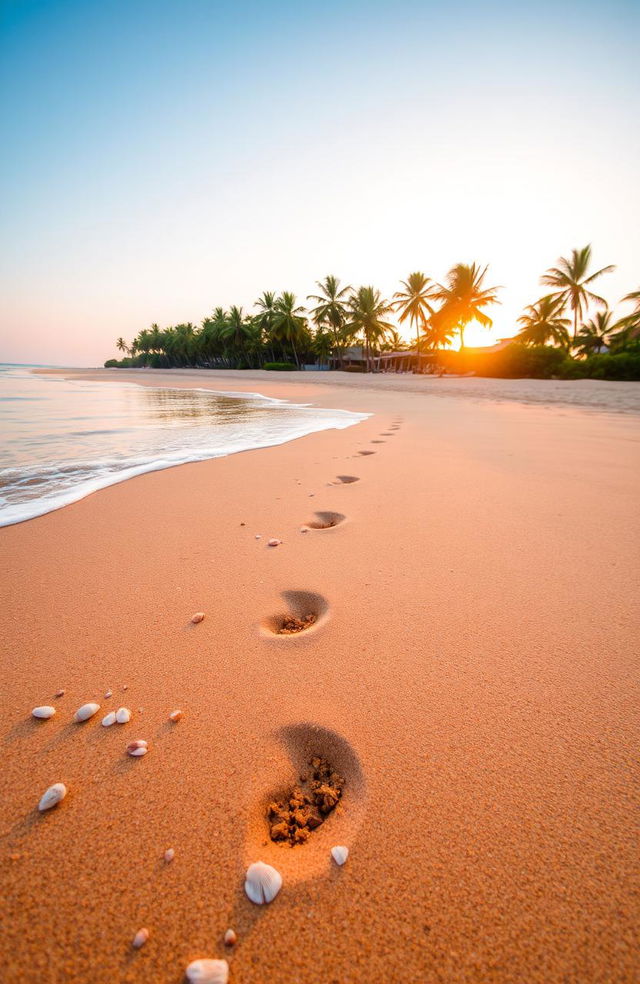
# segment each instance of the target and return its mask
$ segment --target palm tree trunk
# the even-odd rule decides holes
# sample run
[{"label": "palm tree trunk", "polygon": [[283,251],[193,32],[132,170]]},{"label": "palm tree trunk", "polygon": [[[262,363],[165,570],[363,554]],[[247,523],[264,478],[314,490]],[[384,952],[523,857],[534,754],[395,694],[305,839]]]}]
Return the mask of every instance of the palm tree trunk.
[{"label": "palm tree trunk", "polygon": [[464,324],[460,323],[459,325],[460,343],[460,350],[463,351],[464,349],[464,332],[465,328]]}]

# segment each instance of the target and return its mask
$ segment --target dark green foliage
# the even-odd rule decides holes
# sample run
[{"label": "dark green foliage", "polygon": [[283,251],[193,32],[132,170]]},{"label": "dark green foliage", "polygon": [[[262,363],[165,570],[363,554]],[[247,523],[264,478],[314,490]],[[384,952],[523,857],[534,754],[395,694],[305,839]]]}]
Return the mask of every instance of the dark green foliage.
[{"label": "dark green foliage", "polygon": [[263,368],[266,370],[279,371],[294,371],[298,368],[295,364],[283,362],[270,362],[264,364]]},{"label": "dark green foliage", "polygon": [[625,380],[629,381],[640,380],[640,352],[625,352],[617,354],[598,354],[580,362],[576,360],[575,365],[581,369],[580,376],[585,378],[616,380]]}]

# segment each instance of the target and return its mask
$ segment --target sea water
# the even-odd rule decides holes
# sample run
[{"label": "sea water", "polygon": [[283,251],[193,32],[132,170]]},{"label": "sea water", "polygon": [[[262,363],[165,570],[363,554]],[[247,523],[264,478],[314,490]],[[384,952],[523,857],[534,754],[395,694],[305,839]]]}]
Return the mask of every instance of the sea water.
[{"label": "sea water", "polygon": [[332,428],[343,429],[363,420],[368,415],[289,403],[257,394],[217,393],[209,390],[148,386],[119,380],[99,382],[34,373],[29,367],[0,366],[0,526],[23,522],[76,501],[95,491],[146,472],[283,443],[314,432]]}]

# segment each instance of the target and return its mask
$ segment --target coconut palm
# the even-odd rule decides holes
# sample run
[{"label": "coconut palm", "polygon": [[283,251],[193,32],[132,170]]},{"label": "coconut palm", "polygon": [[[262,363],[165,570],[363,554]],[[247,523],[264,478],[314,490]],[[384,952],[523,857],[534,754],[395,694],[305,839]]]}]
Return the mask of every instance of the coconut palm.
[{"label": "coconut palm", "polygon": [[565,305],[563,299],[556,295],[546,295],[533,304],[528,306],[518,320],[522,327],[515,339],[526,345],[545,345],[549,342],[561,348],[568,348],[570,343],[568,329],[571,321],[561,316]]},{"label": "coconut palm", "polygon": [[612,323],[612,312],[607,309],[595,313],[594,317],[580,328],[574,344],[580,354],[587,356],[599,353],[607,345],[609,337],[617,326]]},{"label": "coconut palm", "polygon": [[405,340],[395,328],[390,328],[386,333],[384,342],[380,346],[381,351],[396,352],[407,350],[409,346]]},{"label": "coconut palm", "polygon": [[483,283],[488,267],[481,268],[479,264],[464,264],[460,263],[451,268],[447,276],[445,285],[438,285],[433,297],[441,301],[441,306],[430,318],[433,333],[451,337],[457,331],[460,338],[460,347],[464,349],[464,332],[467,325],[474,320],[480,323],[483,327],[490,328],[493,324],[492,320],[483,310],[486,306],[500,303],[495,293],[501,288],[497,287],[485,288]]},{"label": "coconut palm", "polygon": [[339,358],[342,346],[346,340],[343,329],[347,321],[347,298],[351,290],[350,286],[341,287],[339,279],[333,275],[327,275],[323,281],[316,281],[316,285],[319,290],[319,294],[308,295],[307,299],[316,302],[316,306],[309,311],[317,328],[329,330],[333,338],[333,342]]},{"label": "coconut palm", "polygon": [[408,320],[416,334],[416,350],[419,360],[421,332],[424,332],[428,318],[433,314],[433,308],[430,302],[436,296],[438,289],[437,285],[421,272],[417,271],[410,274],[406,281],[401,282],[401,290],[394,293],[394,309],[400,312],[399,320],[401,324]]},{"label": "coconut palm", "polygon": [[384,338],[385,333],[393,329],[393,325],[384,319],[393,309],[391,304],[381,297],[380,291],[371,286],[362,286],[351,293],[348,302],[348,318],[347,327],[355,334],[363,333],[367,368],[370,372],[373,347]]},{"label": "coconut palm", "polygon": [[276,301],[274,307],[274,318],[272,336],[281,342],[285,342],[291,346],[296,364],[300,369],[300,364],[296,344],[300,345],[304,343],[306,323],[304,315],[305,311],[304,307],[297,305],[295,295],[291,292],[285,291]]},{"label": "coconut palm", "polygon": [[555,295],[563,299],[564,304],[570,308],[573,313],[573,342],[575,343],[578,332],[578,324],[591,303],[606,307],[607,303],[602,297],[592,292],[589,286],[599,277],[614,270],[615,265],[608,265],[588,276],[587,274],[591,259],[591,244],[581,249],[573,249],[570,258],[560,257],[556,266],[549,269],[541,279],[540,283],[557,288]]},{"label": "coconut palm", "polygon": [[122,337],[119,337],[116,342],[116,346],[119,351],[123,353],[128,351],[128,345]]}]

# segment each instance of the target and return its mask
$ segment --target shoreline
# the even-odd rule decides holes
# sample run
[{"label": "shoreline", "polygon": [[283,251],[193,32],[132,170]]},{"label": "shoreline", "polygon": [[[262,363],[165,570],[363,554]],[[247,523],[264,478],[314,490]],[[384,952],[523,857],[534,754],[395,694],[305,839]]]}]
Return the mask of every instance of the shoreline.
[{"label": "shoreline", "polygon": [[351,393],[392,393],[419,394],[448,399],[456,398],[499,403],[518,403],[523,406],[555,407],[605,413],[640,414],[640,384],[636,382],[586,379],[571,380],[537,379],[505,379],[489,377],[462,377],[383,373],[367,374],[315,371],[292,373],[257,370],[159,369],[72,369],[32,369],[35,374],[49,374],[100,380],[111,378],[123,381],[130,377],[144,385],[154,385],[146,378],[200,379],[208,389],[211,381],[219,381],[227,387],[229,381],[257,381],[270,389],[287,391],[321,387],[320,392],[328,388],[344,393],[348,400]]},{"label": "shoreline", "polygon": [[[638,974],[634,764],[639,735],[636,603],[640,443],[635,415],[455,398],[430,400],[406,389],[267,379],[270,390],[374,414],[356,427],[318,432],[285,444],[144,474],[31,521],[0,530],[6,562],[1,614],[6,799],[0,828],[7,982],[17,984],[27,965],[52,981],[179,982],[189,960],[205,956],[229,959],[231,983],[359,984],[363,980],[537,982],[632,981]],[[263,814],[266,800],[290,785],[310,744],[335,761],[347,780],[344,804],[306,844],[293,849],[269,843]],[[318,594],[324,607],[316,627],[291,639],[269,635],[269,619],[292,602],[287,592]],[[254,907],[241,890],[246,864],[260,858],[278,866],[285,882],[270,906]],[[70,795],[48,816],[34,810],[44,789],[54,781],[66,781]],[[99,717],[124,702],[134,710],[131,724],[102,729]],[[95,698],[105,710],[83,726],[69,723],[75,708]],[[320,511],[344,516],[334,528],[301,531]],[[124,756],[125,743],[146,737],[151,753],[137,762]],[[332,864],[328,848],[344,842],[351,850],[344,868]],[[58,707],[51,721],[33,721],[28,712],[43,702]],[[141,952],[131,951],[131,939],[142,925],[152,934]],[[237,946],[227,952],[221,939],[229,926],[239,934]],[[177,726],[166,720],[176,706],[185,712]],[[204,623],[188,625],[195,611],[206,611]],[[177,855],[169,866],[161,858],[170,845]],[[153,386],[163,371],[143,371]],[[332,484],[340,474],[358,482]]]}]

